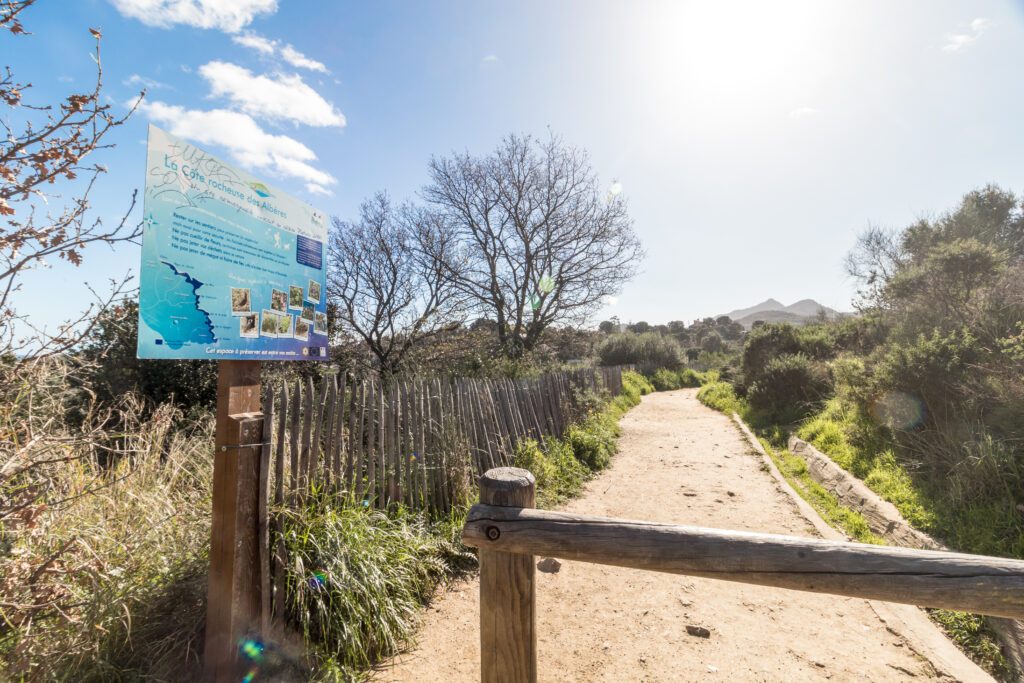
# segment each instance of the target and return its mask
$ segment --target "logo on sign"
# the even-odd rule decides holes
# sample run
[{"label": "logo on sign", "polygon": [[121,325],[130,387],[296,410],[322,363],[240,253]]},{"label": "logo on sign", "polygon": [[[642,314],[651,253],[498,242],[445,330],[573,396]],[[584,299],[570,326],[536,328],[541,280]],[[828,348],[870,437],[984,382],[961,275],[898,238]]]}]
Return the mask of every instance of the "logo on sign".
[{"label": "logo on sign", "polygon": [[262,183],[258,182],[250,182],[249,186],[256,194],[262,198],[266,198],[271,196],[271,194],[268,187]]}]

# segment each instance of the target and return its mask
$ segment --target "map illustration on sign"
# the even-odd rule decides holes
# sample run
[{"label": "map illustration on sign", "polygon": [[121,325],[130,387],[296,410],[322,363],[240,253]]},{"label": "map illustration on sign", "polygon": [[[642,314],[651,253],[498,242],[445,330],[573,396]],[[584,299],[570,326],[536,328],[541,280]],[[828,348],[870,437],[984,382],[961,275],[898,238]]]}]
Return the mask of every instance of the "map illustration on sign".
[{"label": "map illustration on sign", "polygon": [[150,125],[148,142],[139,308],[138,358],[161,359],[327,360],[325,279],[327,226],[324,214],[192,145]]}]

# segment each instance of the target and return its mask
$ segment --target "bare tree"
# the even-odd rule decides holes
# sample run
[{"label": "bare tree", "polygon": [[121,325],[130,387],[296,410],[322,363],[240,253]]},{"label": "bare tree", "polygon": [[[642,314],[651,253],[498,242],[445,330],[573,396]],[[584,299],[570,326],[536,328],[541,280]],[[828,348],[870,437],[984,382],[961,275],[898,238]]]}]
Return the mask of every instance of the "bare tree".
[{"label": "bare tree", "polygon": [[585,153],[566,145],[554,134],[543,142],[530,136],[510,135],[490,154],[478,158],[465,153],[430,161],[431,183],[423,190],[427,202],[451,224],[460,246],[449,266],[456,285],[480,314],[496,320],[500,346],[509,357],[517,357],[535,347],[544,331],[553,324],[582,325],[607,297],[615,295],[636,272],[643,254],[628,214],[626,201],[617,193],[602,193]]},{"label": "bare tree", "polygon": [[[91,189],[106,167],[85,161],[92,153],[113,146],[103,141],[107,133],[127,120],[134,108],[122,117],[111,114],[111,105],[101,102],[102,70],[100,59],[100,31],[89,29],[95,44],[96,81],[87,92],[71,94],[53,106],[26,102],[25,93],[32,85],[19,83],[8,65],[0,79],[0,98],[8,108],[8,115],[0,119],[5,134],[0,142],[0,229],[0,354],[25,360],[67,351],[85,336],[97,313],[126,292],[128,277],[112,283],[112,291],[96,298],[98,302],[54,332],[37,329],[27,317],[17,314],[13,302],[22,274],[55,258],[79,266],[84,248],[96,244],[112,245],[138,238],[141,224],[129,225],[128,217],[135,203],[134,192],[124,216],[112,226],[89,216]],[[7,1],[0,3],[0,30],[6,29],[8,40],[24,40],[27,33],[19,16],[34,0]],[[47,193],[57,181],[74,189],[74,196],[58,204],[59,210],[41,212],[40,208],[61,197]]]},{"label": "bare tree", "polygon": [[328,298],[337,308],[337,317],[342,333],[352,335],[362,341],[373,356],[377,370],[384,379],[401,370],[411,350],[444,331],[459,326],[466,316],[449,262],[454,262],[454,236],[440,215],[409,205],[396,209],[384,192],[362,203],[359,221],[352,223],[334,219],[329,244],[331,263],[328,279]]},{"label": "bare tree", "polygon": [[873,306],[883,305],[883,295],[885,284],[890,281],[906,260],[907,255],[898,232],[870,225],[857,239],[856,245],[847,255],[844,263],[847,274],[861,283],[855,307],[862,311]]}]

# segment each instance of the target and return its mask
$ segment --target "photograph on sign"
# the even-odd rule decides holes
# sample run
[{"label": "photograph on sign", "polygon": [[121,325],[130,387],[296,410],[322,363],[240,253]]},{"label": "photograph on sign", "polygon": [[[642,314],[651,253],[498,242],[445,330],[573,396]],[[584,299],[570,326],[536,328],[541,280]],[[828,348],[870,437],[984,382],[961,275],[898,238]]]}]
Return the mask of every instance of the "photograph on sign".
[{"label": "photograph on sign", "polygon": [[328,226],[324,215],[311,206],[269,186],[253,176],[156,127],[149,127],[139,308],[138,358],[160,359],[326,360],[326,324],[318,324],[321,315],[326,322],[325,279],[325,247]]}]

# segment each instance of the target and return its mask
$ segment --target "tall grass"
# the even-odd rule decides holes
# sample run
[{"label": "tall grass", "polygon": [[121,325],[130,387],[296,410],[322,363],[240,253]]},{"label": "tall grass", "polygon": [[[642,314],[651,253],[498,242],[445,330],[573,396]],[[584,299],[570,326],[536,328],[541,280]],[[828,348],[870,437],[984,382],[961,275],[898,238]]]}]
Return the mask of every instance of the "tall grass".
[{"label": "tall grass", "polygon": [[198,663],[204,613],[212,463],[212,418],[182,425],[182,416],[171,406],[163,406],[143,423],[141,402],[126,395],[116,407],[120,431],[112,434],[101,427],[110,417],[87,407],[85,420],[73,427],[62,421],[58,381],[63,368],[41,367],[24,377],[15,402],[6,404],[3,460],[0,472],[0,671],[13,680],[135,681],[142,672],[168,681],[187,678]]},{"label": "tall grass", "polygon": [[[381,658],[396,653],[412,641],[420,609],[441,581],[475,566],[475,556],[459,543],[459,533],[464,521],[465,509],[458,509],[441,521],[401,508],[385,513],[350,504],[338,504],[338,500],[326,494],[311,497],[302,508],[282,510],[287,557],[287,619],[302,635],[308,649],[307,657],[320,678],[353,679]],[[260,671],[265,678],[280,671]]]}]

